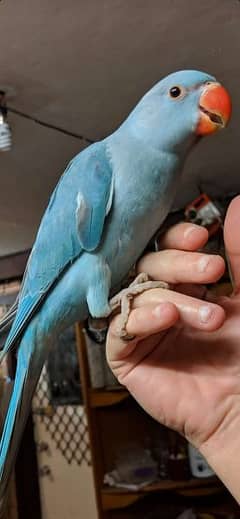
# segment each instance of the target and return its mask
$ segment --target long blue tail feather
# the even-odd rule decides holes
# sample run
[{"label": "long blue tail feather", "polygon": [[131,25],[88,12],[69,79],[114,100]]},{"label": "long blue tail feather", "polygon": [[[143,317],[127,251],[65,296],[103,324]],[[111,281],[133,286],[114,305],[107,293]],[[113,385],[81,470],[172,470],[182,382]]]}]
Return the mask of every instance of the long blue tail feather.
[{"label": "long blue tail feather", "polygon": [[[16,374],[12,393],[8,409],[6,416],[0,444],[0,506],[4,508],[8,483],[13,469],[21,437],[30,411],[32,398],[41,373],[48,349],[36,343],[34,331],[34,327],[29,327],[21,342],[21,346],[18,351]],[[0,508],[0,518],[2,511]]]}]

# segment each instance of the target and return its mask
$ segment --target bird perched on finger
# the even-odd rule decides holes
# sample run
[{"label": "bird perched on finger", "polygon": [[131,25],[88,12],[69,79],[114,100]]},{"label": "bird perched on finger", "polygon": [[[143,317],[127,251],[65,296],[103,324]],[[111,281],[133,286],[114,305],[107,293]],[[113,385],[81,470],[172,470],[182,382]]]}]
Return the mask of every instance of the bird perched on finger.
[{"label": "bird perched on finger", "polygon": [[[1,356],[13,350],[17,351],[17,364],[14,385],[5,420],[0,445],[0,501],[3,502],[8,482],[26,420],[30,409],[32,397],[49,351],[57,336],[76,321],[82,321],[90,315],[95,318],[107,317],[122,298],[116,294],[121,283],[167,215],[173,202],[185,159],[199,137],[213,133],[226,126],[231,114],[231,101],[228,93],[211,75],[198,71],[184,70],[169,75],[156,84],[139,102],[127,118],[115,132],[103,140],[91,145],[72,160],[55,188],[39,228],[26,269],[21,289],[17,303],[1,326],[9,326],[9,320],[14,319]],[[136,293],[142,288],[135,284],[128,294]]]}]

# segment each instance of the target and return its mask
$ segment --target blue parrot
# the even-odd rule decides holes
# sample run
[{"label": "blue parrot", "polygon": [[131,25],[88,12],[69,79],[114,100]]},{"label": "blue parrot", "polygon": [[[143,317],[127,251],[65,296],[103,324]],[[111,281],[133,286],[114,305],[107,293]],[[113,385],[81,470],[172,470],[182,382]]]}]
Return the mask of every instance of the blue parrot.
[{"label": "blue parrot", "polygon": [[17,364],[13,390],[6,415],[0,443],[0,502],[3,503],[8,481],[12,470],[23,430],[30,410],[32,397],[51,346],[62,331],[77,321],[83,321],[90,315],[95,318],[107,317],[111,312],[110,297],[116,293],[121,283],[169,212],[180,181],[180,173],[187,155],[200,136],[212,133],[225,126],[230,116],[231,105],[228,93],[211,75],[198,71],[185,70],[171,74],[156,84],[140,101],[120,127],[106,138],[93,144],[77,155],[69,164],[54,190],[40,225],[27,265],[18,299],[15,306],[1,323],[2,330],[13,320],[11,328],[1,354],[1,359],[10,351],[17,351]]}]

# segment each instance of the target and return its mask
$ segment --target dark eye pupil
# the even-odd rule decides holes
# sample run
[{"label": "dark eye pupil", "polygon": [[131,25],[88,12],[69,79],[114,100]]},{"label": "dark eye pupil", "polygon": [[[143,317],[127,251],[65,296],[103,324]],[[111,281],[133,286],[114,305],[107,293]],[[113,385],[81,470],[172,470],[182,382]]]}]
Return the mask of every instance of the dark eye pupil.
[{"label": "dark eye pupil", "polygon": [[179,96],[181,93],[181,89],[179,87],[175,86],[170,89],[170,93],[171,97],[175,98]]}]

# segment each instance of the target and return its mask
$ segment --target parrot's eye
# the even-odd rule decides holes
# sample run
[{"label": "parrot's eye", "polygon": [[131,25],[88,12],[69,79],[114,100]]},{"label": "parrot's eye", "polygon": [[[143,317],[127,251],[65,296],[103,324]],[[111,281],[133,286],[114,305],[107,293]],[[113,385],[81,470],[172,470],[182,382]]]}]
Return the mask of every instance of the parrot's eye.
[{"label": "parrot's eye", "polygon": [[179,98],[177,97],[181,96],[182,92],[181,88],[179,86],[175,86],[171,88],[169,92],[170,97],[175,98]]}]

